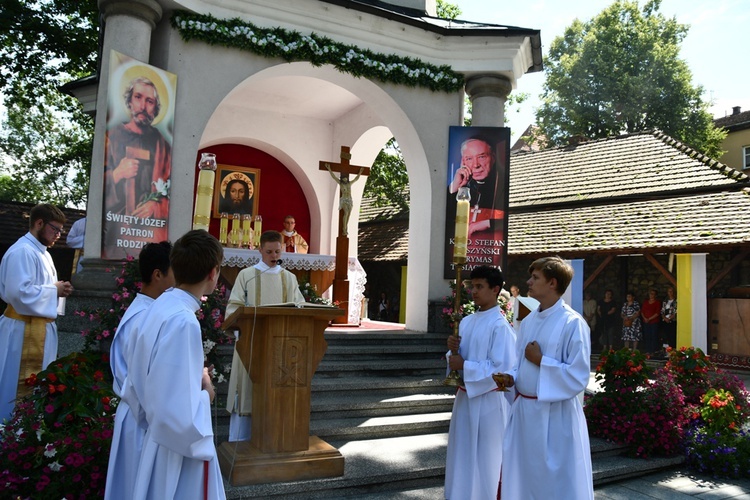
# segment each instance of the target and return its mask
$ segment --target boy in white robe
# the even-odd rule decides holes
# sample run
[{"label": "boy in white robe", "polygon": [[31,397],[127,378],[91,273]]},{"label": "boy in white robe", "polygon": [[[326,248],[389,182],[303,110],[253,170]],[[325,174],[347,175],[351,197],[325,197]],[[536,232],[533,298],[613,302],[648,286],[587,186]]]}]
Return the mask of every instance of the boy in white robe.
[{"label": "boy in white robe", "polygon": [[0,296],[8,305],[0,320],[0,422],[11,417],[16,399],[29,393],[30,388],[25,385],[25,380],[33,373],[37,373],[57,358],[58,336],[55,322],[60,306],[60,298],[69,296],[74,290],[68,281],[58,281],[55,266],[47,248],[52,247],[62,234],[66,218],[59,208],[48,204],[39,204],[32,208],[29,215],[29,231],[8,249],[0,264]]},{"label": "boy in white robe", "polygon": [[[261,235],[260,244],[261,262],[249,268],[243,269],[237,276],[229,298],[225,316],[228,317],[240,307],[249,306],[257,306],[292,302],[301,303],[305,301],[301,292],[295,275],[279,266],[281,253],[283,249],[283,237],[278,231],[266,231]],[[245,441],[250,440],[252,403],[252,381],[235,348],[228,388],[227,409],[230,413],[229,441]]]},{"label": "boy in white robe", "polygon": [[143,314],[131,331],[131,346],[127,350],[128,381],[146,418],[148,428],[145,435],[132,499],[152,500],[175,499],[225,499],[225,493],[213,438],[211,407],[215,394],[205,363],[200,325],[195,313],[200,307],[201,297],[213,292],[219,277],[224,252],[218,240],[204,230],[191,230],[174,243],[170,256],[176,287],[160,295]]},{"label": "boy in white robe", "polygon": [[515,387],[517,395],[512,407],[503,447],[501,498],[539,500],[555,499],[585,500],[594,498],[590,447],[586,422],[578,396],[587,386],[590,373],[590,344],[589,329],[584,319],[560,299],[573,278],[573,268],[559,257],[546,257],[534,261],[529,268],[531,276],[528,282],[529,296],[539,301],[539,307],[528,315],[521,323],[517,347],[517,363],[509,373],[496,375],[498,387]]},{"label": "boy in white robe", "polygon": [[141,290],[129,306],[119,323],[110,350],[110,363],[113,375],[113,390],[121,399],[116,410],[105,491],[105,500],[132,500],[137,471],[147,424],[136,397],[132,390],[126,390],[128,370],[126,356],[133,327],[144,312],[163,292],[174,286],[174,279],[169,260],[171,246],[169,242],[145,244],[139,255],[138,262],[142,283]]},{"label": "boy in white robe", "polygon": [[478,309],[475,313],[462,319],[459,328],[459,338],[449,336],[448,346],[456,355],[449,354],[449,370],[462,370],[464,385],[457,391],[450,425],[446,467],[445,498],[459,500],[488,500],[496,498],[501,471],[503,437],[510,408],[510,399],[506,393],[499,391],[492,377],[494,373],[510,370],[515,363],[515,332],[500,310],[497,300],[503,284],[502,274],[499,269],[487,266],[480,266],[473,269],[470,275],[472,286],[472,298]]}]

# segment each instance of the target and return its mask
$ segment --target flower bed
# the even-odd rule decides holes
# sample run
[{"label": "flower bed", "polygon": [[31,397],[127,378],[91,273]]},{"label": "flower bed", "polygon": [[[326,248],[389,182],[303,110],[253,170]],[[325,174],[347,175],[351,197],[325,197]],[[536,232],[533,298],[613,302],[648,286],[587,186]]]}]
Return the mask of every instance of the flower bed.
[{"label": "flower bed", "polygon": [[604,390],[587,399],[585,410],[590,434],[621,444],[628,444],[630,455],[642,457],[653,455],[667,456],[685,452],[687,464],[696,471],[721,476],[741,477],[750,475],[750,437],[746,431],[750,417],[750,394],[736,376],[715,369],[701,349],[691,347],[668,351],[669,362],[650,376],[645,355],[626,348],[604,354],[597,368],[596,378],[601,384]]}]

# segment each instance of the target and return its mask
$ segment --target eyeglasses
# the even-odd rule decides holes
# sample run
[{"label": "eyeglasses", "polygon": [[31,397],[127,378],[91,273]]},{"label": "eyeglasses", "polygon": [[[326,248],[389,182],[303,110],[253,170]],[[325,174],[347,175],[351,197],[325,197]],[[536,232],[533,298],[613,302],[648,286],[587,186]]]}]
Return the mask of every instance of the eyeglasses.
[{"label": "eyeglasses", "polygon": [[52,228],[52,229],[56,235],[62,235],[64,232],[63,228],[59,228],[51,223],[47,221],[46,225],[47,225]]}]

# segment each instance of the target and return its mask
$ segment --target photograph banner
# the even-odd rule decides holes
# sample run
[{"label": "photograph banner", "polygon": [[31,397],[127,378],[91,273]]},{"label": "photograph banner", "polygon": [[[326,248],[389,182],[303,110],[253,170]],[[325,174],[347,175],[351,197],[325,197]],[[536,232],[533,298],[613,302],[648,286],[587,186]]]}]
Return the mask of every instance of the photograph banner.
[{"label": "photograph banner", "polygon": [[102,230],[102,259],[122,259],[130,256],[137,257],[145,243],[168,240],[168,227],[175,100],[176,92],[176,75],[139,61],[115,51],[111,51],[109,74]]},{"label": "photograph banner", "polygon": [[453,258],[457,201],[456,196],[459,188],[468,187],[470,208],[468,223],[468,240],[464,279],[468,279],[469,271],[480,264],[498,267],[504,270],[507,257],[507,223],[509,180],[510,128],[501,127],[449,127],[449,157],[446,176],[446,229],[444,279],[456,279],[456,273]]}]

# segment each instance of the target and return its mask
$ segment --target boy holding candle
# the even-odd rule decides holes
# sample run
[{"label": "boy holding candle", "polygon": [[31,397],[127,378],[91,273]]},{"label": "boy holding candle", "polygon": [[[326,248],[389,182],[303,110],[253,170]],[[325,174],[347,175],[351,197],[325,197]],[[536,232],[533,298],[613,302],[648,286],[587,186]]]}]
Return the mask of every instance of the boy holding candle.
[{"label": "boy holding candle", "polygon": [[472,298],[477,307],[477,312],[462,319],[459,328],[460,337],[450,335],[447,346],[458,354],[448,353],[449,370],[462,370],[464,385],[457,391],[450,425],[446,469],[445,498],[458,500],[495,498],[498,488],[502,458],[502,444],[507,418],[510,408],[510,394],[499,391],[492,377],[493,373],[510,369],[515,363],[515,333],[501,312],[497,300],[504,281],[500,269],[487,266],[478,266],[471,271]]}]

